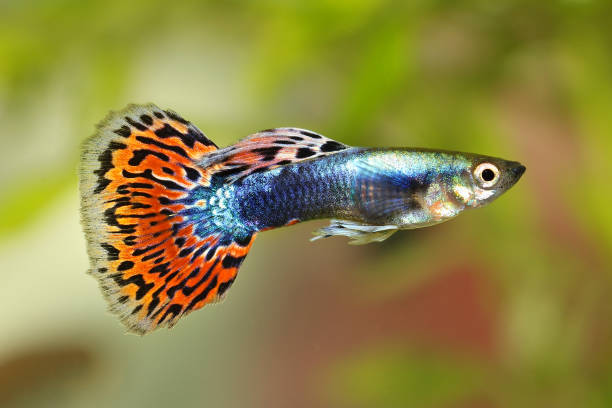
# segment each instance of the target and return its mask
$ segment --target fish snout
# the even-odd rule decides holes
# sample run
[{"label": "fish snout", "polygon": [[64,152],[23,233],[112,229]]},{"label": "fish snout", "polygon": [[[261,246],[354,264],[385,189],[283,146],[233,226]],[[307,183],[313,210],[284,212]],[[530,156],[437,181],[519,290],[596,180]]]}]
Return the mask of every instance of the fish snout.
[{"label": "fish snout", "polygon": [[520,164],[518,164],[518,165],[511,168],[511,170],[516,180],[520,179],[520,178],[524,173],[526,171],[526,167],[524,165]]}]

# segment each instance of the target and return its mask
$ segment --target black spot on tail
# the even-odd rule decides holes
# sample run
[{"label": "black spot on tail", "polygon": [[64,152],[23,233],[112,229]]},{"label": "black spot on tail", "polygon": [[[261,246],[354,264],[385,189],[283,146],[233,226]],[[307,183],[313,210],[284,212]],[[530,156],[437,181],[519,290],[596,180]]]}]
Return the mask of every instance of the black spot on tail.
[{"label": "black spot on tail", "polygon": [[163,205],[169,205],[174,202],[170,199],[164,196],[160,196],[159,198],[158,196],[158,201]]},{"label": "black spot on tail", "polygon": [[192,278],[196,276],[200,273],[200,269],[201,268],[197,267],[185,278],[182,281],[176,285],[169,288],[167,292],[169,299],[173,299],[174,296],[176,291],[184,288],[187,282],[188,281]]},{"label": "black spot on tail", "polygon": [[168,308],[166,312],[162,315],[158,322],[160,324],[170,315],[172,315],[170,319],[171,320],[181,312],[182,308],[183,307],[179,304],[171,304]]},{"label": "black spot on tail", "polygon": [[149,270],[149,273],[154,274],[154,273],[158,273],[160,277],[163,277],[169,273],[170,271],[168,268],[170,264],[170,262],[166,262],[166,263],[156,265]]},{"label": "black spot on tail", "polygon": [[137,257],[145,254],[155,249],[161,245],[164,241],[162,241],[155,244],[150,245],[144,248],[135,249],[132,253],[132,256]]},{"label": "black spot on tail", "polygon": [[153,124],[153,119],[148,115],[144,114],[139,117],[144,124],[149,126]]},{"label": "black spot on tail", "polygon": [[234,257],[230,255],[226,255],[223,260],[222,262],[222,266],[227,269],[228,268],[238,268],[244,260],[245,256],[238,257]]},{"label": "black spot on tail", "polygon": [[134,150],[132,158],[127,163],[132,166],[136,166],[140,165],[143,160],[149,155],[155,156],[161,160],[168,162],[170,158],[165,154],[147,149],[137,149],[139,150]]},{"label": "black spot on tail", "polygon": [[143,172],[139,173],[134,172],[134,173],[128,171],[124,169],[122,171],[122,175],[127,178],[134,178],[141,177],[155,182],[169,189],[178,190],[184,190],[184,187],[170,180],[166,180],[160,179],[154,176],[151,169],[147,169]]},{"label": "black spot on tail", "polygon": [[191,246],[183,249],[179,252],[178,257],[185,257],[189,255],[194,251],[195,247]]},{"label": "black spot on tail", "polygon": [[166,110],[165,112],[168,117],[174,120],[184,124],[187,125],[190,123],[184,119],[173,111]]},{"label": "black spot on tail", "polygon": [[183,165],[183,167],[186,173],[187,178],[192,181],[197,181],[201,176],[200,172],[193,168]]},{"label": "black spot on tail", "polygon": [[189,157],[185,150],[178,146],[168,145],[148,137],[141,136],[137,136],[136,139],[144,144],[148,144],[156,146],[166,150],[171,151],[180,155],[186,158],[190,158]]},{"label": "black spot on tail", "polygon": [[136,192],[132,192],[131,195],[133,197],[139,197],[152,198],[152,196],[150,194],[142,192],[134,191]]},{"label": "black spot on tail", "polygon": [[134,266],[134,262],[130,261],[124,261],[118,266],[117,270],[120,271],[125,271],[133,268]]},{"label": "black spot on tail", "polygon": [[252,239],[252,235],[246,235],[248,236],[237,238],[233,241],[238,245],[242,247],[245,247],[249,245]]},{"label": "black spot on tail", "polygon": [[[201,143],[206,146],[216,146],[213,142],[192,126],[188,126],[187,133],[183,133],[179,131],[173,127],[169,124],[165,124],[163,127],[155,131],[155,134],[160,138],[176,137],[180,138],[183,143],[188,147],[193,148],[196,141]],[[186,121],[185,124],[189,124]]]},{"label": "black spot on tail", "polygon": [[118,135],[126,138],[130,136],[131,135],[131,131],[129,127],[125,125],[124,125],[120,128],[113,131],[113,132]]},{"label": "black spot on tail", "polygon": [[[141,258],[142,262],[146,262],[147,261],[163,255],[164,251],[163,249],[158,251],[157,251],[143,257]],[[161,263],[161,260],[163,260],[163,258],[159,258]]]},{"label": "black spot on tail", "polygon": [[136,293],[136,300],[140,300],[154,287],[154,283],[147,283],[143,278],[141,274],[139,274],[132,276],[127,279],[123,279],[123,276],[120,272],[111,276],[114,281],[121,287],[125,286],[129,284],[135,284],[139,288]]},{"label": "black spot on tail", "polygon": [[138,122],[134,121],[134,120],[127,116],[126,115],[125,119],[130,125],[134,127],[140,131],[144,131],[148,128],[147,127]]},{"label": "black spot on tail", "polygon": [[[198,288],[207,281],[210,277],[213,270],[217,265],[219,260],[215,260],[213,263],[199,281],[194,284],[192,285],[194,286],[185,286],[182,288],[182,292],[185,296],[189,296]],[[212,279],[216,281],[216,276]]]},{"label": "black spot on tail", "polygon": [[219,285],[217,292],[217,296],[221,296],[231,287],[235,280],[235,278],[233,278],[229,280],[220,284]]},{"label": "black spot on tail", "polygon": [[159,305],[160,301],[158,297],[153,297],[153,298],[148,305],[147,310],[147,316],[150,316],[153,311]]},{"label": "black spot on tail", "polygon": [[101,164],[99,169],[93,172],[98,176],[98,182],[96,187],[93,193],[97,194],[101,192],[110,184],[111,180],[105,178],[106,173],[113,168],[112,160],[112,156],[113,152],[117,150],[126,148],[127,145],[117,142],[110,142],[106,150],[105,150],[98,156],[98,160]]},{"label": "black spot on tail", "polygon": [[213,276],[213,277],[210,282],[203,291],[192,300],[189,305],[185,308],[185,312],[186,312],[192,309],[198,303],[206,298],[212,289],[213,290],[217,285],[217,275]]},{"label": "black spot on tail", "polygon": [[166,138],[174,136],[179,137],[183,134],[176,130],[175,128],[168,124],[164,124],[162,128],[155,130],[155,134],[159,137],[162,138]]},{"label": "black spot on tail", "polygon": [[209,246],[207,245],[203,245],[203,246],[197,249],[193,254],[191,260],[191,262],[193,262],[198,258],[207,250]]},{"label": "black spot on tail", "polygon": [[101,243],[100,245],[107,253],[107,259],[110,261],[115,261],[119,259],[118,257],[119,255],[119,250],[113,246],[109,244],[105,243]]}]

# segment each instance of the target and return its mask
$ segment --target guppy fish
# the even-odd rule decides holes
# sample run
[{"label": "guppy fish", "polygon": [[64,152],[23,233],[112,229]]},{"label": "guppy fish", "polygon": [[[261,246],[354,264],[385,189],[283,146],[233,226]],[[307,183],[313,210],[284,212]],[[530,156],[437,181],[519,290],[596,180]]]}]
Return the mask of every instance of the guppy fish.
[{"label": "guppy fish", "polygon": [[171,327],[182,316],[222,297],[235,280],[239,268],[259,232],[312,219],[332,218],[331,225],[315,232],[315,239],[343,234],[357,244],[384,240],[398,230],[424,227],[448,220],[467,208],[479,207],[493,200],[514,185],[526,169],[520,163],[474,154],[420,149],[351,147],[310,131],[293,128],[268,129],[254,134],[228,147],[220,149],[192,124],[175,113],[150,105],[130,105],[122,111],[111,113],[98,125],[96,134],[85,142],[80,165],[80,185],[82,218],[91,266],[89,273],[97,279],[113,313],[117,314],[130,331],[143,334],[163,326]]}]

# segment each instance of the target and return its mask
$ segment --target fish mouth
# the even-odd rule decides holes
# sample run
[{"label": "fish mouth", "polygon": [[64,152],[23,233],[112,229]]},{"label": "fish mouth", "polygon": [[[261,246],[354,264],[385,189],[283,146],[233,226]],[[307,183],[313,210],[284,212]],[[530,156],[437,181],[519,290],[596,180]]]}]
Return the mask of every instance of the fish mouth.
[{"label": "fish mouth", "polygon": [[512,173],[513,173],[515,180],[516,181],[518,181],[524,173],[526,171],[526,167],[524,165],[520,164],[517,165],[511,168]]},{"label": "fish mouth", "polygon": [[526,170],[525,166],[518,162],[508,162],[506,168],[506,180],[504,188],[505,190],[515,185],[522,176]]},{"label": "fish mouth", "polygon": [[499,182],[491,188],[497,190],[498,194],[503,193],[516,184],[525,172],[527,168],[521,162],[515,161],[500,160],[500,161],[496,163],[501,173]]}]

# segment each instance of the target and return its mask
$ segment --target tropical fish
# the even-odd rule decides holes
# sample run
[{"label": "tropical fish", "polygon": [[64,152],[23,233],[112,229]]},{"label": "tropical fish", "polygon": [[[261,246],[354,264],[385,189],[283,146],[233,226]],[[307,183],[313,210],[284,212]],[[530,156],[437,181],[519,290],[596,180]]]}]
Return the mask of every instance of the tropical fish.
[{"label": "tropical fish", "polygon": [[430,226],[454,217],[465,209],[479,207],[492,201],[514,185],[526,169],[520,163],[481,155],[428,149],[351,147],[308,130],[293,128],[279,128],[260,131],[228,147],[220,149],[195,126],[174,112],[149,105],[130,105],[122,111],[110,113],[97,127],[97,132],[84,143],[80,167],[81,212],[91,266],[89,273],[97,279],[113,313],[117,314],[130,331],[143,335],[161,326],[171,327],[184,315],[222,297],[235,280],[240,267],[259,232],[313,219],[332,218],[331,224],[315,232],[314,239],[335,236],[348,236],[354,244],[382,241],[398,230]]}]

